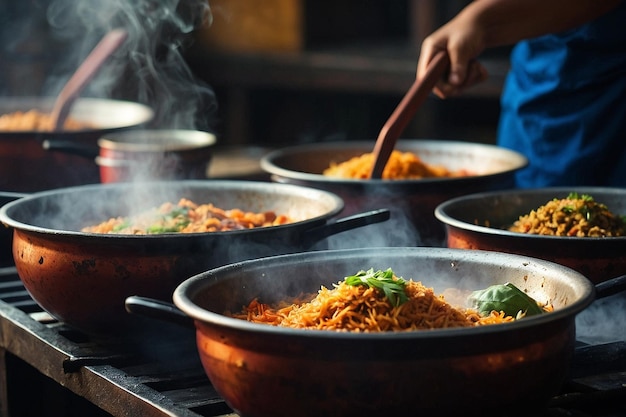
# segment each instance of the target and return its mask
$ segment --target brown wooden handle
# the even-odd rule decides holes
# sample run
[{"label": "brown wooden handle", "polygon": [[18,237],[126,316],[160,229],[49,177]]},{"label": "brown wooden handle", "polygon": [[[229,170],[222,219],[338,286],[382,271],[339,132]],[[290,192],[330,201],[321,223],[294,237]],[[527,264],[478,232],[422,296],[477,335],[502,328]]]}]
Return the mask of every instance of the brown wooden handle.
[{"label": "brown wooden handle", "polygon": [[108,59],[124,42],[129,34],[123,29],[114,29],[106,34],[87,57],[68,81],[60,93],[55,102],[51,114],[53,121],[53,126],[55,131],[61,130],[75,100],[82,91]]},{"label": "brown wooden handle", "polygon": [[416,112],[428,97],[438,80],[442,77],[449,65],[449,58],[446,51],[439,51],[429,64],[427,69],[423,77],[416,79],[412,85],[381,130],[377,139],[373,152],[374,158],[374,162],[370,176],[373,180],[382,178],[382,173],[399,137],[402,133]]}]

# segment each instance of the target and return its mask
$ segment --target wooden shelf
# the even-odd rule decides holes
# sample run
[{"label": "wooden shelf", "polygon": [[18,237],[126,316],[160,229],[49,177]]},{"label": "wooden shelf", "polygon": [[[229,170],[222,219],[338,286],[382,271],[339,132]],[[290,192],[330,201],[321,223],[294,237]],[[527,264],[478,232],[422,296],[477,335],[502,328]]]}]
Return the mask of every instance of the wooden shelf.
[{"label": "wooden shelf", "polygon": [[[208,50],[198,44],[186,54],[190,67],[197,75],[214,87],[241,88],[274,88],[335,92],[351,92],[392,95],[404,95],[414,80],[417,61],[417,52],[408,47],[393,45],[383,45],[364,47],[354,46],[322,50],[309,50],[300,52],[280,53],[235,53]],[[465,97],[495,97],[499,96],[508,66],[508,60],[497,57],[486,57],[483,62],[490,74],[488,81],[468,91]]]},{"label": "wooden shelf", "polygon": [[[375,138],[387,118],[414,81],[420,45],[424,37],[457,13],[470,0],[407,0],[397,3],[375,2],[364,4],[356,0],[339,3],[329,3],[301,0],[302,20],[298,35],[303,39],[299,48],[287,50],[216,47],[210,38],[222,33],[206,31],[197,34],[195,40],[185,52],[185,57],[193,73],[215,90],[218,103],[221,141],[230,144],[272,145],[276,142],[289,142],[326,140],[326,134],[347,138]],[[480,59],[491,75],[487,81],[469,90],[461,97],[444,101],[432,98],[422,107],[405,133],[412,137],[428,135],[463,136],[475,137],[473,130],[486,141],[492,141],[499,110],[499,98],[508,68],[508,51],[492,51]],[[253,36],[243,30],[235,36]]]}]

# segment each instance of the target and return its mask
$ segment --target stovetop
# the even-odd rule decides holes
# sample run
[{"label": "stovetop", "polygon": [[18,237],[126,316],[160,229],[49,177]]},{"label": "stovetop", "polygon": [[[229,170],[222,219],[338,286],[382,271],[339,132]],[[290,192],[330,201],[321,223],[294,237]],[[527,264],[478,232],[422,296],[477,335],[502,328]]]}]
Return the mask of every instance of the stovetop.
[{"label": "stovetop", "polygon": [[197,353],[193,331],[160,323],[160,332],[155,332],[153,337],[146,336],[130,339],[118,339],[96,340],[57,321],[41,309],[31,298],[19,280],[15,267],[0,268],[0,346],[37,369],[45,375],[114,416],[128,415],[129,410],[133,410],[133,415],[152,416],[177,416],[186,417],[235,415],[213,388],[204,372]]},{"label": "stovetop", "polygon": [[[66,388],[113,416],[135,415],[196,417],[201,416],[236,416],[212,386],[205,374],[199,360],[193,332],[176,326],[163,325],[153,338],[119,339],[96,340],[53,319],[35,303],[24,288],[13,266],[0,268],[0,347]],[[572,364],[570,376],[560,392],[538,416],[553,417],[567,416],[586,417],[598,416],[607,417],[626,416],[626,341],[621,339],[592,344],[579,341]],[[6,405],[7,399],[3,398],[0,386],[0,415]],[[0,383],[7,376],[0,375]],[[0,372],[5,368],[0,363]]]}]

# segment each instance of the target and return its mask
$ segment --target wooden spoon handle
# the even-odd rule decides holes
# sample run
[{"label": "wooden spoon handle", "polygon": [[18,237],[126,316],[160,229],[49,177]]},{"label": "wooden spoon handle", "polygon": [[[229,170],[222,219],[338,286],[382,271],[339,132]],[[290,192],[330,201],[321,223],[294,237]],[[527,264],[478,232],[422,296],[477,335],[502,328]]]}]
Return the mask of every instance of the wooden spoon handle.
[{"label": "wooden spoon handle", "polygon": [[398,139],[418,109],[428,97],[430,93],[449,65],[449,58],[446,51],[439,51],[431,61],[423,77],[416,79],[412,85],[381,130],[378,137],[373,151],[374,161],[370,177],[373,179],[378,179],[382,178],[382,174],[385,167]]},{"label": "wooden spoon handle", "polygon": [[53,122],[53,127],[55,131],[61,130],[75,100],[84,88],[94,76],[109,57],[127,38],[127,32],[122,29],[115,29],[108,33],[96,46],[79,67],[62,89],[54,104],[51,115]]}]

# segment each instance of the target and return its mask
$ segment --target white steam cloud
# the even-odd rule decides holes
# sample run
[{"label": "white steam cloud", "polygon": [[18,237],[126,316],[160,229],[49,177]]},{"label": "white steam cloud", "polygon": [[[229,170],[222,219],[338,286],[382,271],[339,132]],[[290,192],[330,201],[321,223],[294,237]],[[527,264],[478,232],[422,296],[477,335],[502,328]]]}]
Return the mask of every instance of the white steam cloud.
[{"label": "white steam cloud", "polygon": [[[46,62],[46,71],[39,95],[56,95],[73,72],[108,30],[123,28],[129,32],[125,43],[107,63],[84,91],[83,96],[120,99],[140,102],[153,108],[156,114],[152,128],[197,128],[210,131],[216,102],[212,89],[194,76],[185,62],[183,54],[185,46],[193,40],[192,32],[211,23],[211,10],[207,0],[41,0],[32,2],[28,6],[8,6],[15,32],[5,27],[3,36],[6,46],[3,54],[19,61],[23,68],[30,44],[39,56],[33,59]],[[11,90],[20,94],[19,87],[13,84]],[[48,50],[54,51],[54,57]]]},{"label": "white steam cloud", "polygon": [[626,321],[624,317],[626,313],[626,292],[622,292],[609,297],[597,300],[579,314],[576,318],[577,337],[580,341],[591,344],[607,343],[626,340]]}]

